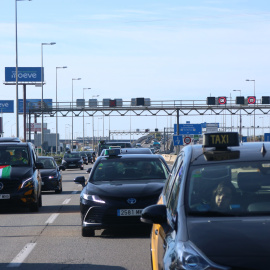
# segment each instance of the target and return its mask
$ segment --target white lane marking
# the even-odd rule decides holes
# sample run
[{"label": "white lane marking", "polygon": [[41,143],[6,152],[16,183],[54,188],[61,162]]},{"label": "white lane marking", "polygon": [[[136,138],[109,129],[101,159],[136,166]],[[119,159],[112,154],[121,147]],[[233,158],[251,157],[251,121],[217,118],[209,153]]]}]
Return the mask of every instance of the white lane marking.
[{"label": "white lane marking", "polygon": [[65,200],[64,201],[62,204],[68,204],[69,203],[71,199],[70,198]]},{"label": "white lane marking", "polygon": [[45,223],[48,224],[49,224],[53,223],[56,218],[58,217],[59,213],[54,213],[56,214],[52,214]]},{"label": "white lane marking", "polygon": [[13,260],[9,263],[7,267],[19,267],[31,252],[34,248],[36,244],[37,243],[29,243],[24,246],[24,247]]},{"label": "white lane marking", "polygon": [[75,194],[79,191],[77,190],[75,190],[71,193],[74,194]]}]

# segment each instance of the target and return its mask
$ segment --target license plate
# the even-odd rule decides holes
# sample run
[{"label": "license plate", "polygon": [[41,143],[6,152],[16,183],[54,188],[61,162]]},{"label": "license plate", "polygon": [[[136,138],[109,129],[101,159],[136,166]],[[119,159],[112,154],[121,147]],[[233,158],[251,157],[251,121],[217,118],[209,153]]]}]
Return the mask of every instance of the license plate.
[{"label": "license plate", "polygon": [[140,216],[142,212],[142,209],[121,209],[117,210],[117,216]]},{"label": "license plate", "polygon": [[0,199],[10,199],[10,194],[0,194]]},{"label": "license plate", "polygon": [[74,164],[69,164],[69,166],[77,166]]}]

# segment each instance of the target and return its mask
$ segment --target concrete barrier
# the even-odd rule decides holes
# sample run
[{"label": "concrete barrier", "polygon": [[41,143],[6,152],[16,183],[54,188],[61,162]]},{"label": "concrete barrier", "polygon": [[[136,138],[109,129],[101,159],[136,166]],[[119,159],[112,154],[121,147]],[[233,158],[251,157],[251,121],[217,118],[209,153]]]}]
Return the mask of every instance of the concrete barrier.
[{"label": "concrete barrier", "polygon": [[176,159],[177,155],[162,154],[162,155],[167,163],[173,164]]}]

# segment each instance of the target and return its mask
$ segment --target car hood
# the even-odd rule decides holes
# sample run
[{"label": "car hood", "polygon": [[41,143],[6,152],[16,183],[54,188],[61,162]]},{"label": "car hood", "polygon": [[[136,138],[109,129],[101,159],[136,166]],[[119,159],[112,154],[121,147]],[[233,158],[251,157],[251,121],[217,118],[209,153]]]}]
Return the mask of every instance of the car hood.
[{"label": "car hood", "polygon": [[221,265],[228,266],[239,269],[265,269],[265,265],[270,265],[270,233],[270,217],[255,217],[231,218],[225,217],[227,218],[188,218],[187,223],[189,238],[209,259]]},{"label": "car hood", "polygon": [[57,171],[56,169],[41,169],[40,172],[42,177],[47,176],[54,175],[58,172]]},{"label": "car hood", "polygon": [[18,167],[12,166],[11,168],[10,175],[10,179],[15,179],[24,180],[33,176],[33,168],[31,167],[24,167],[22,166]]},{"label": "car hood", "polygon": [[81,158],[65,158],[63,159],[67,162],[76,162],[81,160]]},{"label": "car hood", "polygon": [[102,182],[96,183],[94,184],[89,182],[86,187],[86,192],[89,194],[93,194],[101,196],[108,196],[119,197],[128,196],[126,197],[133,196],[140,197],[152,195],[152,196],[160,194],[164,185],[164,182],[160,182],[146,181],[138,180],[140,181],[133,181],[125,182],[121,181]]}]

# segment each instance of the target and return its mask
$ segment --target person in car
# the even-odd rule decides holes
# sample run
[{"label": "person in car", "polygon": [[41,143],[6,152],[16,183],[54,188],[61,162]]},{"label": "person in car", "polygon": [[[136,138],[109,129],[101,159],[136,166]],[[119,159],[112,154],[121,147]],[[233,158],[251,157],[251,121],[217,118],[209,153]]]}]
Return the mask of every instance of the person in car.
[{"label": "person in car", "polygon": [[23,157],[22,150],[18,149],[15,150],[15,155],[13,156],[11,161],[14,163],[27,164],[28,162],[28,160]]},{"label": "person in car", "polygon": [[211,210],[218,211],[229,211],[230,209],[230,205],[232,200],[233,194],[233,190],[234,188],[232,184],[230,183],[225,182],[221,182],[213,192]]}]

